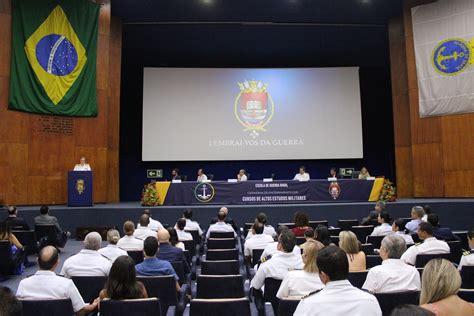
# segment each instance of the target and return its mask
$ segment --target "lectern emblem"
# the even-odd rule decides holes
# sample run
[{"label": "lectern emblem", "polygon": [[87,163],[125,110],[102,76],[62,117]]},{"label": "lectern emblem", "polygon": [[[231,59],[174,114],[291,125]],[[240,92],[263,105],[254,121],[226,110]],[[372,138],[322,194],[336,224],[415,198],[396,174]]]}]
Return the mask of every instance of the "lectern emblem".
[{"label": "lectern emblem", "polygon": [[85,188],[85,184],[83,179],[78,179],[76,182],[76,189],[79,195],[82,195],[84,192]]},{"label": "lectern emblem", "polygon": [[337,182],[333,181],[330,185],[329,188],[329,193],[334,200],[335,200],[340,196],[341,190],[340,186]]},{"label": "lectern emblem", "polygon": [[213,186],[209,183],[199,183],[195,188],[194,193],[197,200],[204,203],[209,202],[212,200],[215,194],[215,190]]}]

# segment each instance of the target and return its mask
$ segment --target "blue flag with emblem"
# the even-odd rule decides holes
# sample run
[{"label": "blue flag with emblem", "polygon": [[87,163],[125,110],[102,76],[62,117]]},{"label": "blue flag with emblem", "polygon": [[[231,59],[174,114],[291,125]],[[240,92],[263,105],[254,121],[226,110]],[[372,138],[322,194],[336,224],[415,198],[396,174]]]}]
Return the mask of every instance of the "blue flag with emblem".
[{"label": "blue flag with emblem", "polygon": [[11,78],[9,102],[9,109],[28,112],[57,115],[72,116],[97,116],[96,83],[96,64],[99,5],[86,0],[12,0],[12,51]]}]

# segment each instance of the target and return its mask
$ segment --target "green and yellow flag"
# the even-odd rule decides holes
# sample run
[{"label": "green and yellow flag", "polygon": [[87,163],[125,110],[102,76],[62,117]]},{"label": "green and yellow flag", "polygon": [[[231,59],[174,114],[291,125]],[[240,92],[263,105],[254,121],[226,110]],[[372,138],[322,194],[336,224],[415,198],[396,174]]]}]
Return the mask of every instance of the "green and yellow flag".
[{"label": "green and yellow flag", "polygon": [[9,109],[28,112],[57,115],[72,116],[97,116],[96,83],[96,65],[98,18],[100,6],[87,0],[12,0],[13,27],[12,32],[12,52]]}]

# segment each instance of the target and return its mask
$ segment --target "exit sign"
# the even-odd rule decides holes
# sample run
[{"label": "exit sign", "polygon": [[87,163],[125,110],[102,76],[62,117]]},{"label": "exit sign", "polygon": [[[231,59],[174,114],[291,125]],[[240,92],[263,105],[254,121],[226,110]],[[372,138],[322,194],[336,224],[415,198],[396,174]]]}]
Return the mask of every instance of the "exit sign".
[{"label": "exit sign", "polygon": [[147,178],[162,178],[163,176],[163,170],[161,169],[148,169],[147,172]]}]

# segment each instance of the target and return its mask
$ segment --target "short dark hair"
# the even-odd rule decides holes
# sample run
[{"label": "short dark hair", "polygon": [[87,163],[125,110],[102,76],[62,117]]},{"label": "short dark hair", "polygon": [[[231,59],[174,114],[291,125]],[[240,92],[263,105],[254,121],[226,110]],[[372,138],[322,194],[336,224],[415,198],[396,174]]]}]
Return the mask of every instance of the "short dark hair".
[{"label": "short dark hair", "polygon": [[226,214],[225,212],[220,210],[218,213],[217,217],[219,221],[224,221],[226,218]]},{"label": "short dark hair", "polygon": [[401,218],[398,219],[394,221],[395,226],[397,226],[399,230],[400,231],[405,232],[405,221]]},{"label": "short dark hair", "polygon": [[52,255],[48,257],[46,256],[45,252],[52,248],[49,247],[44,247],[46,248],[41,249],[38,256],[38,264],[40,269],[43,270],[51,270],[58,261],[59,259],[59,255],[57,249],[53,247],[52,251],[53,251]]},{"label": "short dark hair", "polygon": [[264,227],[261,223],[257,222],[256,221],[253,225],[253,229],[255,232],[255,234],[263,234],[264,228]]},{"label": "short dark hair", "polygon": [[41,214],[47,214],[49,211],[49,207],[46,205],[41,205],[40,210]]},{"label": "short dark hair", "polygon": [[321,224],[317,226],[315,231],[314,233],[315,239],[323,244],[323,245],[328,246],[331,242],[330,238],[330,234],[327,226]]},{"label": "short dark hair", "polygon": [[150,216],[146,214],[142,214],[140,217],[139,221],[141,226],[147,227],[150,222]]},{"label": "short dark hair", "polygon": [[432,212],[430,205],[424,205],[423,207],[425,214],[431,214]]},{"label": "short dark hair", "polygon": [[178,229],[180,230],[184,230],[184,229],[186,225],[186,219],[182,218],[180,218],[179,220],[178,218],[177,225],[176,223]]},{"label": "short dark hair", "polygon": [[435,214],[431,213],[432,214],[428,214],[427,219],[428,222],[434,227],[439,225],[439,216]]},{"label": "short dark hair", "polygon": [[183,214],[184,218],[189,219],[191,219],[193,215],[193,213],[192,209],[186,209]]},{"label": "short dark hair", "polygon": [[156,255],[158,248],[159,247],[157,238],[153,237],[154,236],[150,236],[146,238],[143,243],[143,248],[146,255],[146,256],[151,257]]},{"label": "short dark hair", "polygon": [[280,225],[277,227],[276,234],[278,236],[280,236],[283,231],[289,230],[288,226],[284,225]]},{"label": "short dark hair", "polygon": [[176,172],[176,174],[179,174],[179,169],[178,168],[174,168],[171,170]]},{"label": "short dark hair", "polygon": [[17,209],[15,206],[9,206],[8,209],[8,214],[10,215],[14,215],[16,213]]},{"label": "short dark hair", "polygon": [[468,235],[467,235],[469,239],[473,239],[474,237],[474,228],[468,231]]},{"label": "short dark hair", "polygon": [[287,253],[291,253],[293,250],[296,244],[296,238],[292,231],[288,230],[283,230],[280,235],[278,242],[281,244],[283,251]]},{"label": "short dark hair", "polygon": [[431,223],[425,222],[421,222],[418,227],[418,231],[422,231],[428,234],[429,235],[433,235],[433,227]]},{"label": "short dark hair", "polygon": [[391,218],[390,217],[389,213],[385,211],[380,211],[382,212],[378,215],[384,220],[385,223],[390,223]]},{"label": "short dark hair", "polygon": [[0,286],[0,315],[5,316],[22,316],[23,314],[22,304],[20,300],[18,300],[12,292],[10,288]]},{"label": "short dark hair", "polygon": [[304,169],[302,170],[306,171],[306,167],[304,166],[300,166],[299,169]]},{"label": "short dark hair", "polygon": [[264,225],[267,223],[267,217],[265,213],[262,212],[260,213],[256,216],[256,220],[260,223]]},{"label": "short dark hair", "polygon": [[331,281],[343,280],[347,279],[349,271],[349,266],[347,256],[345,252],[337,246],[333,245],[329,245],[319,251],[316,260],[318,268],[320,272],[324,272],[328,276]]}]

